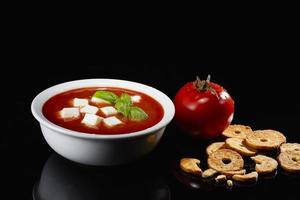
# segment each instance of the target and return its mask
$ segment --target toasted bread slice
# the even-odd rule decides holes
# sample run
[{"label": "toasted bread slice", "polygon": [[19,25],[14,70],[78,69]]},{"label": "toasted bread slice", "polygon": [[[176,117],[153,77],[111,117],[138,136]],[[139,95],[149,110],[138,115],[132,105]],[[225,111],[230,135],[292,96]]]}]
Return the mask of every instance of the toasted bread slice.
[{"label": "toasted bread slice", "polygon": [[199,168],[200,160],[193,158],[182,158],[180,161],[180,167],[184,172],[189,173],[195,175],[200,175],[200,176],[202,175],[202,171],[200,167]]},{"label": "toasted bread slice", "polygon": [[203,170],[202,177],[203,178],[210,178],[214,176],[214,175],[218,173],[216,170],[210,168],[208,169],[204,171]]},{"label": "toasted bread slice", "polygon": [[258,149],[271,150],[279,148],[281,144],[286,142],[286,140],[285,136],[281,133],[277,131],[273,130],[256,130],[251,134],[247,135],[246,140],[246,144],[251,147],[255,149]]},{"label": "toasted bread slice", "polygon": [[215,179],[216,182],[219,183],[225,182],[227,179],[225,175],[218,175]]},{"label": "toasted bread slice", "polygon": [[235,151],[228,149],[220,149],[212,153],[208,156],[208,160],[207,160],[209,168],[211,168],[219,172],[230,171],[235,171],[240,170],[242,169],[244,165],[244,161],[240,154]]},{"label": "toasted bread slice", "polygon": [[242,170],[232,171],[225,171],[221,172],[222,174],[229,178],[233,176],[234,175],[242,175],[246,174],[246,170],[244,169],[240,169]]},{"label": "toasted bread slice", "polygon": [[279,163],[283,170],[284,170],[290,173],[300,173],[300,152],[298,151],[291,151],[287,150],[279,154],[278,159]]},{"label": "toasted bread slice", "polygon": [[217,142],[210,144],[206,149],[206,151],[207,155],[208,155],[217,150],[225,147],[225,142]]},{"label": "toasted bread slice", "polygon": [[256,172],[252,172],[247,174],[241,175],[236,175],[232,176],[232,179],[236,181],[245,182],[253,181],[257,181],[258,177],[258,173]]},{"label": "toasted bread slice", "polygon": [[281,145],[280,148],[280,152],[291,151],[299,151],[300,153],[300,144],[298,143],[285,143]]},{"label": "toasted bread slice", "polygon": [[257,155],[250,158],[256,163],[255,168],[256,172],[259,174],[266,174],[274,172],[277,168],[278,164],[276,160],[270,157],[263,155]]},{"label": "toasted bread slice", "polygon": [[245,139],[247,135],[252,133],[253,132],[251,128],[251,127],[243,125],[229,125],[222,133],[223,136],[233,138],[238,138]]},{"label": "toasted bread slice", "polygon": [[245,156],[251,156],[256,155],[257,152],[258,151],[252,148],[247,146],[245,143],[244,139],[238,138],[229,138],[227,139],[226,140],[226,145],[227,147],[236,151],[242,155]]}]

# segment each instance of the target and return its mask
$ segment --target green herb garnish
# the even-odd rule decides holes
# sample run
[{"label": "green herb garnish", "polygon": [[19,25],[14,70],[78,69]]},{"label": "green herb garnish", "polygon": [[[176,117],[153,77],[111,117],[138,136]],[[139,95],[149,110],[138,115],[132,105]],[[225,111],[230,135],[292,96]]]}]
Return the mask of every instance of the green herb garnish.
[{"label": "green herb garnish", "polygon": [[130,108],[129,114],[129,118],[132,120],[144,120],[148,118],[148,116],[146,112],[140,108],[135,106],[134,106]]},{"label": "green herb garnish", "polygon": [[118,97],[115,93],[108,91],[96,91],[93,96],[93,97],[100,98],[107,101],[111,103],[115,103],[117,101]]},{"label": "green herb garnish", "polygon": [[118,97],[115,93],[107,91],[96,91],[93,96],[93,97],[100,98],[109,102],[113,104],[117,111],[127,117],[131,120],[136,120],[136,121],[140,120],[144,120],[148,118],[148,116],[146,112],[142,109],[141,108],[136,106],[132,106],[133,104],[130,95],[126,93],[122,93],[120,97]]},{"label": "green herb garnish", "polygon": [[129,104],[131,103],[120,99],[118,99],[115,105],[115,109],[116,108],[118,112],[122,113],[125,117],[128,117],[130,109],[131,104]]},{"label": "green herb garnish", "polygon": [[122,101],[130,106],[132,105],[131,96],[126,93],[122,93],[120,97],[117,101]]}]

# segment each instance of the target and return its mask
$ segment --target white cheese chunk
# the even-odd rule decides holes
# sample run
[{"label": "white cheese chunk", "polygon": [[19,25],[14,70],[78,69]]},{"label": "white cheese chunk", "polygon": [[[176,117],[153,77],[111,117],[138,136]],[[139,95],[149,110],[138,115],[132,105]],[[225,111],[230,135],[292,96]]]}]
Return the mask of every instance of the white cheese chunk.
[{"label": "white cheese chunk", "polygon": [[80,115],[79,108],[75,108],[71,107],[72,108],[63,108],[60,112],[60,116],[65,119],[76,118],[78,118]]},{"label": "white cheese chunk", "polygon": [[85,114],[85,115],[82,121],[80,122],[83,123],[88,126],[96,126],[101,122],[103,118],[93,114]]},{"label": "white cheese chunk", "polygon": [[80,109],[80,112],[84,113],[95,114],[97,113],[99,109],[97,108],[99,107],[87,105],[85,106]]},{"label": "white cheese chunk", "polygon": [[103,121],[106,126],[111,127],[121,124],[122,124],[122,121],[121,121],[117,118],[114,116],[111,117],[105,118],[104,117]]},{"label": "white cheese chunk", "polygon": [[88,105],[89,103],[88,99],[74,98],[73,101],[73,106],[76,107],[82,107]]},{"label": "white cheese chunk", "polygon": [[117,114],[117,110],[113,107],[111,106],[108,106],[100,108],[101,112],[105,115],[107,116]]},{"label": "white cheese chunk", "polygon": [[135,96],[131,96],[131,101],[134,103],[139,103],[141,99],[141,96],[137,95],[133,95]]},{"label": "white cheese chunk", "polygon": [[95,103],[96,104],[109,104],[111,103],[103,99],[95,97],[92,97],[91,102]]}]

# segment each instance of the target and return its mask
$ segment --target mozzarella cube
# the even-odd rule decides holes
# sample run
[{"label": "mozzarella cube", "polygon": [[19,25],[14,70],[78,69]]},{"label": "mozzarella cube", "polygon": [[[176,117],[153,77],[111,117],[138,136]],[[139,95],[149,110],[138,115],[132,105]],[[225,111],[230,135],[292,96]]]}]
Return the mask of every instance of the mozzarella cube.
[{"label": "mozzarella cube", "polygon": [[103,99],[95,97],[92,97],[91,102],[95,103],[96,104],[109,104],[111,103]]},{"label": "mozzarella cube", "polygon": [[88,126],[96,126],[101,122],[103,118],[93,114],[85,114],[85,115],[82,121],[80,122],[83,123]]},{"label": "mozzarella cube", "polygon": [[118,113],[116,109],[114,107],[110,106],[108,106],[104,107],[100,108],[100,109],[103,114],[107,116],[117,114]]},{"label": "mozzarella cube", "polygon": [[89,103],[88,99],[74,98],[73,101],[73,106],[76,107],[82,107],[88,105]]},{"label": "mozzarella cube", "polygon": [[95,114],[97,113],[99,109],[97,108],[99,107],[87,105],[85,106],[80,109],[80,112],[84,113]]},{"label": "mozzarella cube", "polygon": [[135,96],[131,96],[131,101],[134,103],[139,103],[141,99],[141,96],[137,95],[133,95]]},{"label": "mozzarella cube", "polygon": [[71,107],[73,108],[63,108],[60,112],[60,116],[65,119],[76,118],[78,118],[80,115],[79,108],[75,108]]},{"label": "mozzarella cube", "polygon": [[103,121],[106,126],[111,127],[121,124],[122,124],[122,121],[121,121],[117,118],[114,116],[111,117],[105,118],[104,117]]}]

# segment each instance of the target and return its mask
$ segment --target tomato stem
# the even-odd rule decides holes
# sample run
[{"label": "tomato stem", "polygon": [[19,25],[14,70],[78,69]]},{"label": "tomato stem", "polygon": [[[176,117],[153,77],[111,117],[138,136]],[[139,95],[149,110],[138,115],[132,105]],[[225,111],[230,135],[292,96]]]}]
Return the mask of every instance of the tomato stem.
[{"label": "tomato stem", "polygon": [[206,80],[202,80],[198,77],[200,76],[196,76],[196,81],[194,81],[194,84],[198,91],[202,92],[205,91],[209,91],[213,94],[218,97],[216,90],[210,85],[210,82],[211,76],[209,73]]},{"label": "tomato stem", "polygon": [[211,76],[209,73],[206,80],[208,82],[210,82]]}]

